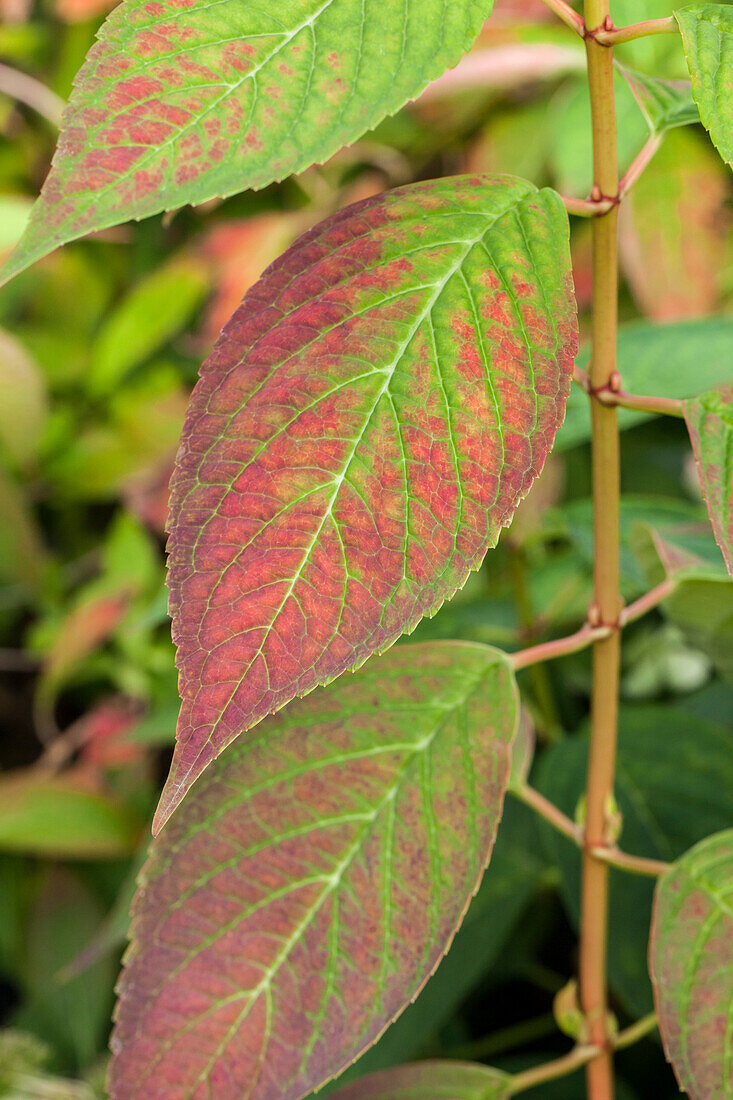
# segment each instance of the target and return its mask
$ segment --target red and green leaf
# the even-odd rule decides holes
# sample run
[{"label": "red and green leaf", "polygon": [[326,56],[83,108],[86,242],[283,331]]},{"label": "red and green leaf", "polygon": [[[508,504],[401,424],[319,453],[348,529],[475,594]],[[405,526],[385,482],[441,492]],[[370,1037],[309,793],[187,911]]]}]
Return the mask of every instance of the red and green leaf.
[{"label": "red and green leaf", "polygon": [[59,245],[93,231],[128,220],[266,185],[324,160],[401,107],[457,61],[470,46],[491,12],[492,0],[412,0],[366,5],[360,0],[295,0],[270,6],[242,0],[125,0],[108,18],[77,79],[52,167],[23,239],[4,269],[8,278]]},{"label": "red and green leaf", "polygon": [[477,1064],[445,1061],[426,1061],[370,1074],[337,1090],[332,1100],[508,1100],[511,1094],[511,1077],[491,1068]]},{"label": "red and green leaf", "polygon": [[733,831],[729,830],[707,838],[684,855],[660,881],[657,888],[649,960],[660,1028],[667,1056],[674,1069],[681,1087],[694,1100],[724,1100],[733,1096],[733,911],[730,900],[733,893]]},{"label": "red and green leaf", "polygon": [[288,702],[382,651],[452,595],[479,564],[541,469],[564,413],[577,340],[564,208],[558,196],[511,177],[456,178],[408,187],[350,206],[300,238],[247,294],[205,365],[191,401],[172,487],[169,583],[182,698],[176,754],[155,823],[159,829],[206,766],[238,735]]},{"label": "red and green leaf", "polygon": [[489,858],[509,777],[510,747],[519,714],[516,688],[508,660],[496,650],[466,642],[405,645],[263,723],[253,736],[241,739],[210,768],[153,847],[133,909],[132,942],[122,979],[113,1041],[111,1100],[177,1100],[214,1095],[220,1100],[297,1100],[335,1075],[370,1045],[418,992],[449,946]]},{"label": "red and green leaf", "polygon": [[685,417],[690,435],[703,494],[707,505],[716,539],[724,556],[729,572],[733,576],[733,385],[712,391],[685,402]]}]

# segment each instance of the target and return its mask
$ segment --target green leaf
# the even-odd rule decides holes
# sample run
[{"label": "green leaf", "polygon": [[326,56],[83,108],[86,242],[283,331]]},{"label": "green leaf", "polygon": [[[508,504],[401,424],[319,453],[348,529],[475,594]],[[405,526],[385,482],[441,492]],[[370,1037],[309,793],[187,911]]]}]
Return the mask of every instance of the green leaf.
[{"label": "green leaf", "polygon": [[123,856],[134,850],[139,828],[124,807],[109,797],[96,793],[71,773],[52,778],[36,772],[24,771],[7,774],[0,779],[0,850],[40,855],[53,858],[96,859]]},{"label": "green leaf", "polygon": [[709,836],[686,853],[660,881],[656,892],[649,958],[662,1040],[681,1087],[696,1100],[722,1100],[733,1097],[733,1064],[731,1058],[731,1036],[733,1032],[733,910],[729,901],[733,892],[733,829]]},{"label": "green leaf", "polygon": [[204,265],[190,258],[180,257],[169,262],[138,283],[110,316],[96,339],[87,380],[88,391],[95,397],[111,392],[125,376],[171,338],[183,329],[201,302],[207,289]]},{"label": "green leaf", "polygon": [[500,652],[468,643],[404,645],[262,723],[250,737],[240,739],[207,771],[153,846],[133,910],[132,943],[122,980],[112,1045],[111,1100],[148,1097],[153,1086],[158,1100],[173,1100],[216,1085],[217,1100],[295,1099],[326,1082],[369,1046],[417,993],[447,949],[479,881],[492,846],[510,769],[510,748],[519,710],[510,664]]},{"label": "green leaf", "polygon": [[686,58],[692,82],[693,95],[698,106],[701,119],[718,151],[727,163],[733,165],[733,8],[719,3],[703,3],[674,12],[681,31]]},{"label": "green leaf", "polygon": [[567,216],[559,196],[512,177],[458,177],[403,187],[349,206],[300,237],[248,292],[204,366],[189,408],[171,488],[168,584],[182,700],[174,759],[154,824],[159,830],[203,770],[232,740],[291,700],[381,652],[452,596],[496,541],[543,466],[563,414],[576,346],[576,320],[569,262]]},{"label": "green leaf", "polygon": [[507,1100],[511,1095],[511,1078],[505,1074],[485,1066],[470,1063],[427,1061],[370,1074],[332,1093],[333,1100]]},{"label": "green leaf", "polygon": [[667,577],[675,582],[673,590],[660,607],[662,612],[685,633],[692,644],[707,654],[724,677],[733,681],[733,585],[716,550],[713,560],[701,553],[700,541],[696,538],[690,546],[690,532],[671,529],[662,534],[652,529],[639,526],[635,536],[635,549],[651,583],[658,584]]},{"label": "green leaf", "polygon": [[468,49],[491,12],[492,0],[412,0],[365,5],[361,0],[282,0],[273,8],[248,0],[189,0],[182,11],[178,0],[127,0],[109,16],[76,81],[52,168],[22,241],[3,270],[6,279],[61,244],[89,232],[132,219],[266,185],[328,158],[421,92]]},{"label": "green leaf", "polygon": [[[551,102],[548,120],[549,133],[548,152],[553,181],[560,192],[581,197],[589,193],[593,184],[590,94],[587,79],[578,79],[561,88]],[[647,123],[627,82],[619,73],[614,73],[617,119],[617,147],[620,171],[627,169],[648,137]]]},{"label": "green leaf", "polygon": [[[102,1052],[108,1027],[114,967],[111,959],[100,960],[83,975],[69,981],[60,981],[59,972],[84,946],[93,935],[101,919],[103,910],[97,898],[79,876],[61,866],[51,866],[43,875],[40,889],[30,913],[26,930],[24,963],[21,976],[22,1002],[13,1017],[14,1025],[38,1036],[47,1043],[54,1053],[54,1068],[74,1072],[87,1068]],[[44,1096],[39,1087],[36,1096]]]},{"label": "green leaf", "polygon": [[628,83],[652,133],[659,135],[672,128],[700,122],[700,115],[692,95],[692,87],[689,81],[663,79],[647,75],[625,67],[617,62],[616,67]]},{"label": "green leaf", "polygon": [[40,436],[48,414],[47,394],[43,377],[37,365],[25,349],[7,332],[0,330],[0,420],[0,453],[4,450],[14,465],[25,466],[36,454],[39,446]]},{"label": "green leaf", "polygon": [[[645,321],[633,322],[620,327],[617,345],[618,363],[625,391],[637,394],[683,399],[730,381],[730,355],[733,344],[733,319],[716,318],[664,324],[651,324]],[[568,398],[566,419],[557,436],[555,450],[567,449],[590,439],[590,417],[588,396],[578,387],[573,387]],[[653,414],[643,411],[620,408],[618,412],[619,427],[623,430],[650,419]],[[589,354],[586,347],[578,356],[578,365],[586,368]]]},{"label": "green leaf", "polygon": [[729,572],[733,576],[733,387],[725,387],[685,402],[685,417],[689,430],[703,494],[707,505],[716,539],[724,556]]},{"label": "green leaf", "polygon": [[[721,722],[707,721],[684,711],[683,706],[657,705],[622,705],[620,713],[619,748],[615,795],[623,819],[620,846],[631,853],[671,862],[704,836],[727,825],[733,813],[733,755],[730,750],[730,732]],[[651,991],[647,975],[646,952],[653,891],[651,880],[611,870],[609,973],[612,988],[631,1014],[639,1017],[651,1009]],[[587,755],[587,737],[570,738],[549,750],[538,769],[537,787],[573,818],[584,790]],[[578,920],[580,861],[576,847],[547,827],[542,827],[549,854],[561,866],[564,901],[575,924]]]},{"label": "green leaf", "polygon": [[701,317],[715,312],[720,302],[726,255],[727,202],[729,193],[729,173],[703,134],[679,129],[667,135],[658,152],[624,201],[620,213],[620,254],[622,267],[640,311],[653,321],[670,321]]}]

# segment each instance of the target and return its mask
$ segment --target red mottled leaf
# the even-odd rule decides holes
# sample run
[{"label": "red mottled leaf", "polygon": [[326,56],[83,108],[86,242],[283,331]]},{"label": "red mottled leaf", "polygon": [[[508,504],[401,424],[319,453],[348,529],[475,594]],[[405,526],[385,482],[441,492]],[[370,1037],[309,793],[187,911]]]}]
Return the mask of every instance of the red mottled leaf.
[{"label": "red mottled leaf", "polygon": [[504,1073],[482,1065],[457,1062],[426,1061],[370,1074],[336,1091],[332,1096],[334,1100],[507,1100],[510,1095],[511,1078]]},{"label": "red mottled leaf", "polygon": [[112,1047],[111,1100],[199,1100],[214,1095],[220,1100],[296,1100],[333,1077],[370,1045],[418,992],[447,949],[489,858],[509,776],[511,742],[519,713],[516,687],[507,657],[488,647],[461,642],[404,645],[264,722],[252,737],[242,738],[210,768],[153,847],[133,909],[132,942],[122,979]]},{"label": "red mottled leaf", "polygon": [[169,584],[182,699],[176,754],[155,822],[159,829],[200,773],[236,736],[279,707],[383,650],[444,602],[479,564],[541,469],[563,415],[576,347],[576,324],[568,256],[567,219],[559,196],[510,177],[458,178],[404,188],[351,206],[301,237],[248,293],[204,367],[190,406],[172,485]]},{"label": "red mottled leaf", "polygon": [[708,509],[716,539],[724,556],[729,573],[733,574],[733,385],[709,392],[684,403],[685,416],[692,443],[702,490]]},{"label": "red mottled leaf", "polygon": [[108,18],[77,79],[52,167],[23,239],[3,270],[6,279],[64,242],[124,221],[266,185],[326,159],[416,96],[468,49],[491,12],[492,0],[420,0],[367,4],[360,0],[300,0],[268,5],[248,0],[125,0]]},{"label": "red mottled leaf", "polygon": [[656,893],[649,959],[658,1017],[666,1053],[681,1086],[692,1100],[725,1100],[733,1095],[733,910],[730,899],[733,894],[733,829],[706,838],[684,855],[660,881]]}]

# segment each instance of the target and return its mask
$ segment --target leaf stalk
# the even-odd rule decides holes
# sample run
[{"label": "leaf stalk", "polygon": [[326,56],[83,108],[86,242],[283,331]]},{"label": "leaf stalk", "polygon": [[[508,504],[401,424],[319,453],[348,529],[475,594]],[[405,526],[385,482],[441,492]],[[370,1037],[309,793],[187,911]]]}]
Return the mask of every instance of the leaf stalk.
[{"label": "leaf stalk", "polygon": [[678,26],[675,17],[671,16],[643,21],[620,28],[604,26],[592,33],[596,42],[604,46],[612,46],[650,36],[661,34],[678,33]]}]

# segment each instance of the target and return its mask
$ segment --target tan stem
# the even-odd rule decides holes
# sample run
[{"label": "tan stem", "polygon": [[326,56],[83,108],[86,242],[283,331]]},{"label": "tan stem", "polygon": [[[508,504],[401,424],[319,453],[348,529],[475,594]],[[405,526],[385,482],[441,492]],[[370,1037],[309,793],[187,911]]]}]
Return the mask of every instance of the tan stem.
[{"label": "tan stem", "polygon": [[[609,808],[612,801],[616,758],[620,645],[619,629],[594,644],[590,742],[586,789],[586,816],[582,872],[579,983],[581,1004],[588,1024],[589,1043],[599,1050],[586,1067],[587,1088],[590,1100],[614,1100],[614,1074],[610,1041],[606,967],[608,924],[608,866],[592,856],[590,848],[606,846]],[[594,599],[596,616],[601,624],[617,624],[622,607],[619,591],[619,503],[620,481],[619,438],[616,409],[592,399],[592,471],[594,514]],[[592,222],[593,270],[592,347],[589,377],[593,393],[610,387],[616,371],[618,268],[618,204]],[[619,190],[614,87],[613,52],[589,36],[586,45],[591,104],[594,182],[592,197],[617,199]],[[585,26],[595,29],[610,24],[609,0],[584,0]]]}]

